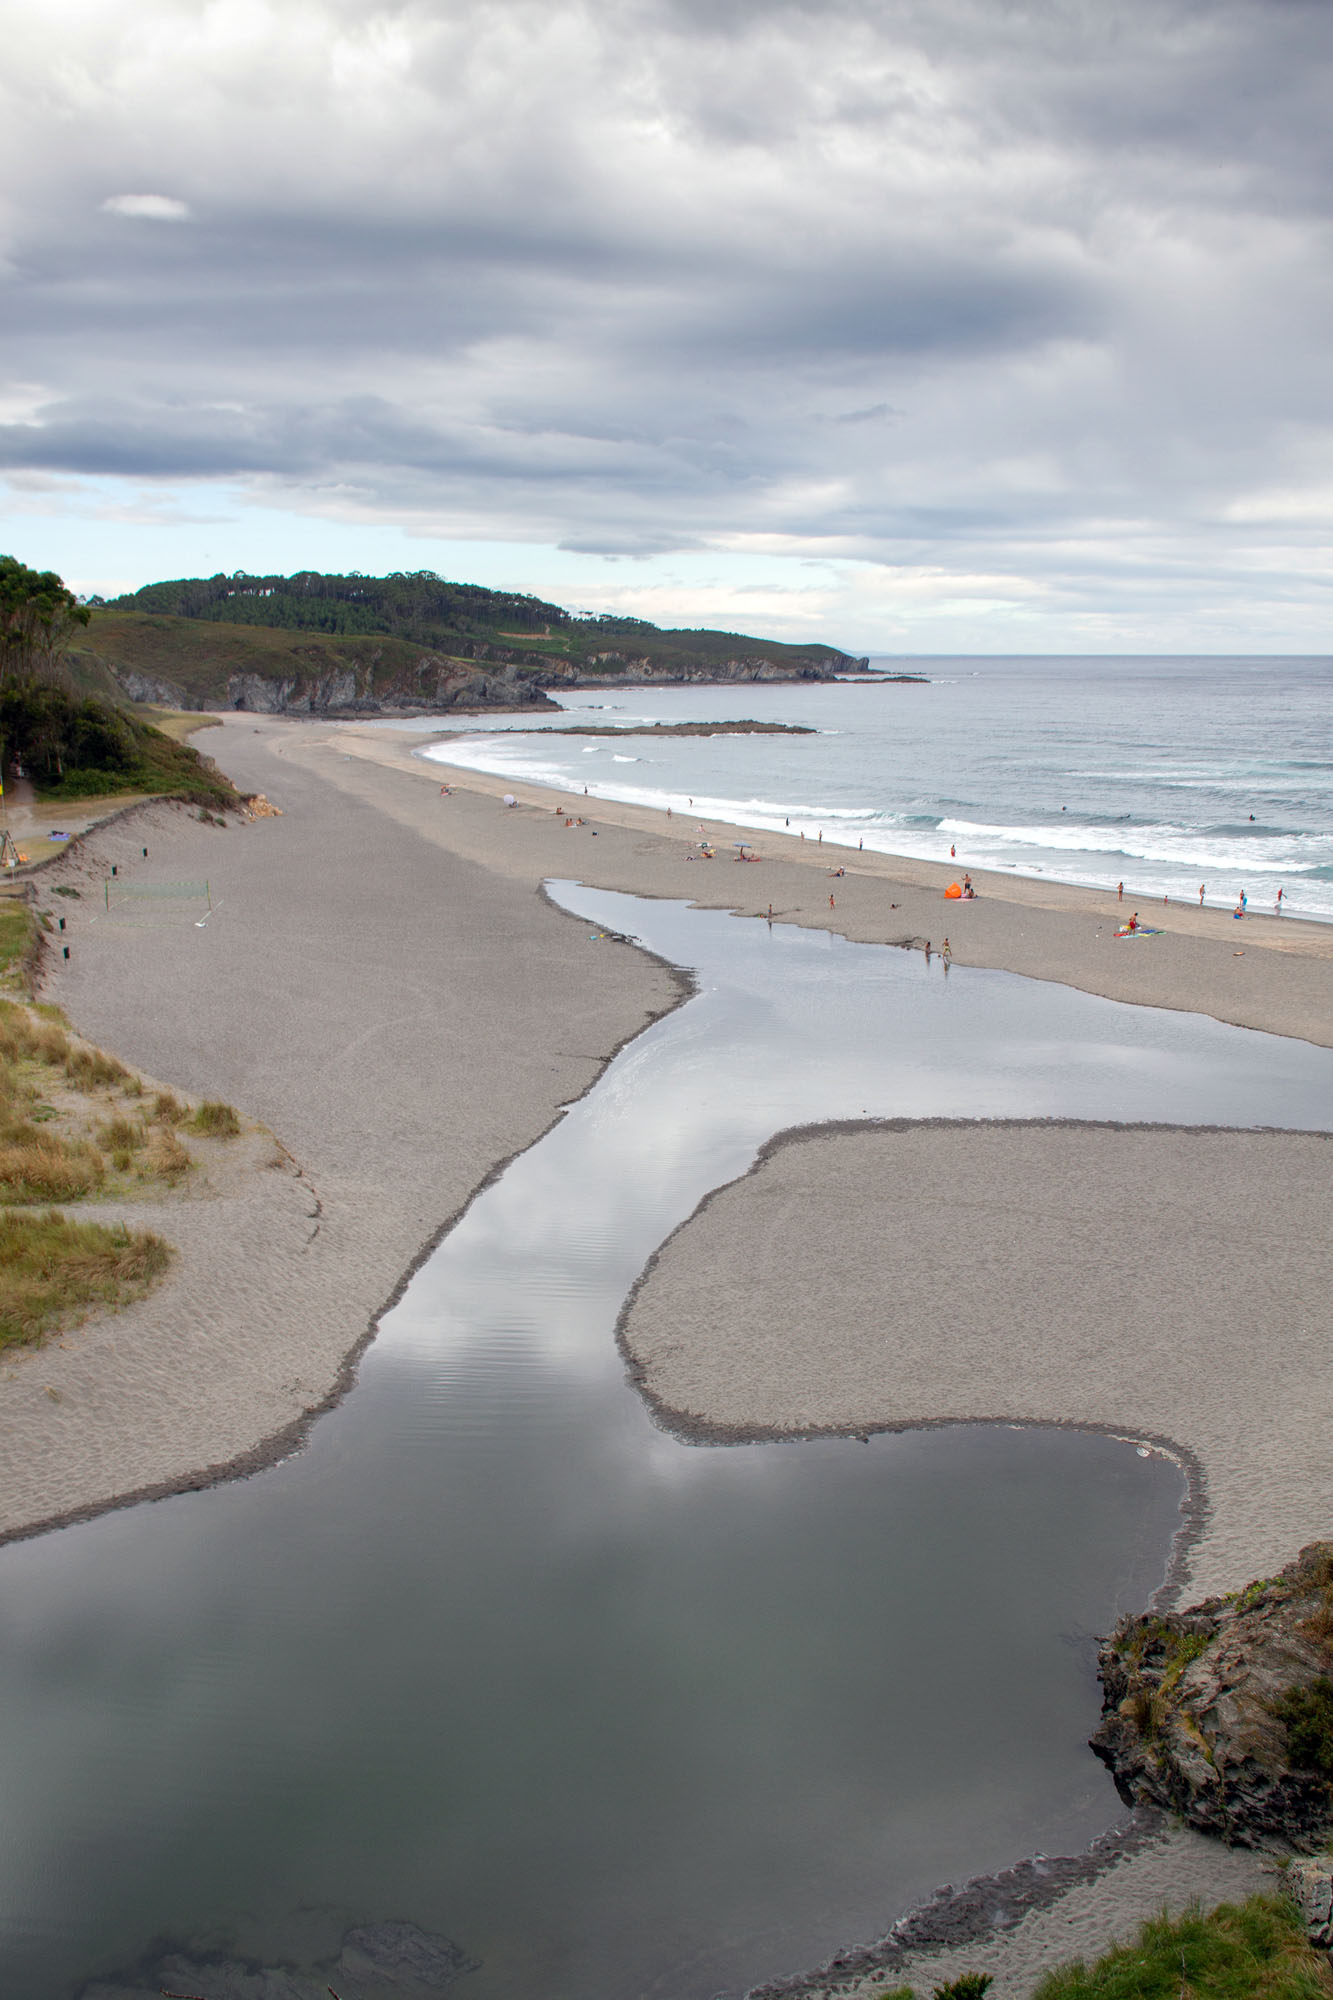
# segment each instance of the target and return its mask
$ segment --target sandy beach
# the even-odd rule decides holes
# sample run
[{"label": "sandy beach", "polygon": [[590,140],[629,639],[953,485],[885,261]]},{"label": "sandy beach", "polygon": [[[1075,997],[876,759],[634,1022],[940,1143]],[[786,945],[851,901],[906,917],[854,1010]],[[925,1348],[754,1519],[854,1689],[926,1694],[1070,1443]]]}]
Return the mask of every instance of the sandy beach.
[{"label": "sandy beach", "polygon": [[[943,902],[947,870],[765,836],[757,865],[725,861],[736,829],[718,827],[719,859],[697,859],[698,826],[643,809],[570,798],[571,828],[551,793],[423,764],[403,731],[230,716],[202,745],[242,789],[273,798],[283,817],[220,829],[179,806],[147,805],[95,829],[36,877],[42,906],[66,917],[70,960],[49,957],[43,989],[85,1034],[173,1089],[231,1100],[257,1127],[215,1184],[135,1212],[178,1246],[176,1269],[151,1299],[3,1363],[0,1533],[5,1537],[267,1463],[347,1388],[379,1313],[478,1187],[594,1082],[617,1047],[684,995],[681,978],[629,946],[587,947],[587,928],[540,896],[550,877],[766,915],[881,943],[950,938],[955,959],[1333,1046],[1333,926],[1155,906],[1160,937],[1120,942],[1113,896],[978,874],[976,903]],[[1328,1330],[1328,1144],[1320,1135],[965,1124],[830,1130],[783,1136],[745,1179],[715,1194],[660,1252],[626,1313],[625,1346],[663,1420],[715,1436],[990,1418],[1094,1425],[1163,1441],[1192,1464],[1198,1518],[1180,1569],[1186,1595],[1245,1582],[1333,1526],[1330,1396],[1320,1377]],[[985,1956],[997,2000],[1018,2000],[1043,1964],[1098,1946],[1168,1898],[1240,1894],[1265,1879],[1258,1861],[1173,1834],[1032,1913]],[[124,884],[208,883],[212,903],[104,907],[111,867]],[[982,1961],[976,1949],[927,1963],[933,1979]],[[1232,1255],[1241,1204],[1258,1257]],[[884,1979],[814,1985],[810,1991],[878,1992]]]},{"label": "sandy beach", "polygon": [[[669,970],[624,946],[587,953],[586,928],[543,901],[532,882],[482,868],[289,758],[281,762],[247,719],[206,739],[241,786],[279,796],[283,816],[220,829],[179,806],[148,804],[105,824],[36,876],[43,905],[66,920],[70,961],[50,953],[43,991],[90,1037],[164,1086],[230,1101],[280,1140],[215,1201],[191,1193],[134,1212],[182,1249],[170,1278],[144,1303],[1,1363],[0,1530],[4,1537],[259,1465],[292,1448],[313,1415],[344,1391],[374,1321],[422,1255],[492,1172],[538,1137],[566,1102],[582,1094],[625,1039],[675,1001],[681,984]],[[212,913],[198,897],[105,909],[103,885],[114,865],[119,885],[210,884]]]}]

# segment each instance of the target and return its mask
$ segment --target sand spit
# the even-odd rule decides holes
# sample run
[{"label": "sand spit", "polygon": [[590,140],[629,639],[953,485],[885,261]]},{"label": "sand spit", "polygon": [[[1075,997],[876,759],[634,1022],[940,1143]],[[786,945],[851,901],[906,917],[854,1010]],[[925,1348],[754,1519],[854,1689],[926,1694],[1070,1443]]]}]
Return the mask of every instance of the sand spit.
[{"label": "sand spit", "polygon": [[1329,1230],[1333,1135],[1058,1123],[900,1123],[797,1131],[771,1142],[750,1174],[709,1197],[659,1251],[622,1318],[622,1338],[646,1394],[668,1422],[703,1434],[761,1436],[985,1419],[1087,1425],[1170,1444],[1198,1466],[1197,1529],[1178,1581],[1189,1598],[1224,1591],[1279,1568],[1305,1542],[1333,1531],[1333,1387],[1328,1368],[1333,1261]]},{"label": "sand spit", "polygon": [[[1328,1232],[1333,1135],[1050,1123],[903,1123],[817,1128],[778,1136],[747,1176],[712,1195],[657,1253],[622,1316],[621,1338],[640,1386],[668,1427],[704,1438],[781,1436],[986,1418],[1078,1424],[1157,1441],[1181,1456],[1192,1493],[1171,1582],[1185,1600],[1246,1584],[1333,1526],[1333,1392],[1327,1372],[1333,1251]],[[1074,1956],[1092,1957],[1167,1904],[1234,1899],[1275,1886],[1271,1862],[1183,1829],[1163,1827],[1155,1838],[1069,1861],[1058,1873],[1019,1871],[1036,1907],[1015,1912],[987,1881],[926,1911],[925,1936],[956,1941],[922,1946],[920,1912],[903,1940],[851,1951],[822,1971],[773,1986],[770,1995],[872,1997],[901,1982],[925,1991],[974,1967],[994,1975],[993,2000],[1024,2000],[1043,1973]]]},{"label": "sand spit", "polygon": [[[221,829],[183,807],[150,804],[98,827],[35,878],[41,905],[66,920],[69,962],[50,951],[42,996],[61,1004],[82,1033],[175,1090],[228,1100],[279,1138],[291,1165],[262,1171],[216,1199],[134,1206],[133,1219],[158,1228],[181,1252],[165,1282],[143,1303],[6,1361],[0,1371],[0,1538],[256,1466],[292,1447],[311,1417],[344,1391],[375,1320],[424,1251],[500,1164],[533,1142],[567,1103],[589,1089],[616,1048],[681,997],[679,978],[630,948],[587,945],[587,927],[541,900],[536,879],[496,873],[412,833],[410,825],[275,756],[248,720],[210,733],[209,748],[243,789],[273,796],[284,816]],[[105,885],[114,864],[116,884],[166,892],[106,908]]]}]

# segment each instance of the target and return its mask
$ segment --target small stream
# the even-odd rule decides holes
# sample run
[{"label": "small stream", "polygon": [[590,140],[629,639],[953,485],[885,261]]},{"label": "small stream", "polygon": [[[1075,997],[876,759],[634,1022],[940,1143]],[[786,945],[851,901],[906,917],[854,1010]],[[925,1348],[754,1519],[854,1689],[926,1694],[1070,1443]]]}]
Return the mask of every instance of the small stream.
[{"label": "small stream", "polygon": [[[589,922],[589,979],[612,926],[698,974],[698,995],[625,1048],[590,1094],[479,1197],[386,1317],[351,1393],[296,1457],[248,1480],[111,1515],[0,1551],[0,1988],[9,2000],[137,2000],[176,1978],[211,2000],[306,2000],[333,1984],[345,2000],[452,1990],[467,2000],[713,2000],[872,1936],[940,1882],[1006,1866],[1025,1852],[1076,1850],[1118,1818],[1118,1800],[1084,1742],[1098,1711],[1092,1638],[1160,1582],[1183,1493],[1176,1465],[1111,1437],[997,1426],[955,1427],[857,1440],[699,1448],[657,1430],[625,1381],[613,1329],[626,1292],[654,1249],[708,1190],[744,1172],[762,1141],[791,1124],[863,1116],[1054,1116],[1326,1127],[1333,1123],[1333,1052],[1041,984],[785,927],[557,884],[555,897]],[[348,1931],[399,1923],[457,1942],[413,1983],[342,1946]]]}]

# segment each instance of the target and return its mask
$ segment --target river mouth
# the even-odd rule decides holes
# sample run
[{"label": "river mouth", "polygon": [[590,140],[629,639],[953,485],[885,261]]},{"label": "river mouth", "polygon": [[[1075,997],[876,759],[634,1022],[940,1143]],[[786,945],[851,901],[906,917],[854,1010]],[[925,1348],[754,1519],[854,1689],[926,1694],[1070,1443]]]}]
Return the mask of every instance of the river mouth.
[{"label": "river mouth", "polygon": [[653,1250],[709,1189],[743,1172],[766,1137],[790,1124],[859,1116],[1049,1116],[1303,1125],[1326,1123],[1333,1055],[1191,1017],[1153,1013],[1002,975],[928,969],[916,955],[558,884],[552,893],[588,921],[589,978],[613,928],[698,971],[697,997],[625,1048],[592,1092],[477,1199],[386,1317],[351,1395],[317,1426],[305,1451],[253,1479],[109,1516],[3,1551],[4,1992],[13,2000],[151,1993],[166,1951],[210,2000],[282,1966],[293,1996],[335,1963],[349,1930],[405,1924],[458,1945],[432,1987],[364,1967],[338,1986],[344,2000],[456,1987],[471,2000],[706,2000],[803,1967],[876,1932],[941,1881],[1001,1867],[1027,1852],[1076,1850],[1120,1817],[1115,1792],[1084,1744],[1098,1708],[1091,1637],[1160,1584],[1184,1495],[1175,1463],[1120,1439],[1056,1430],[966,1425],[873,1438],[699,1448],[656,1428],[626,1378],[613,1333],[623,1298]]}]

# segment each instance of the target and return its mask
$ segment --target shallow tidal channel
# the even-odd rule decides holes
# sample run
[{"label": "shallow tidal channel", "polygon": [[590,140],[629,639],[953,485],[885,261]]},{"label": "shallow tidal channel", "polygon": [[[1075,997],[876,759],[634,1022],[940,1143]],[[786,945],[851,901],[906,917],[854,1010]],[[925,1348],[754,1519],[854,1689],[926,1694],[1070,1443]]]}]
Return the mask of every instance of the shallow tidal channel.
[{"label": "shallow tidal channel", "polygon": [[1084,1744],[1098,1712],[1093,1638],[1161,1583],[1184,1491],[1176,1464],[1125,1439],[984,1424],[857,1439],[699,1447],[656,1428],[627,1380],[613,1332],[622,1301],[652,1252],[708,1191],[745,1171],[762,1141],[789,1125],[863,1116],[1042,1116],[1327,1127],[1333,1123],[1333,1052],[1159,1011],[809,932],[558,884],[555,898],[588,922],[590,979],[610,926],[698,973],[698,994],[623,1050],[589,1094],[477,1199],[385,1318],[352,1392],[298,1455],[254,1478],[104,1517],[0,1552],[0,1988],[9,2000],[126,2000],[188,1976],[199,1995],[318,1994],[331,1981],[346,2000],[443,1990],[445,1956],[429,1989],[338,1957],[347,1932],[405,1922],[458,1944],[456,1992],[468,2000],[712,2000],[870,1938],[941,1882],[1003,1867],[1026,1853],[1076,1851],[1121,1816],[1112,1786]]}]

